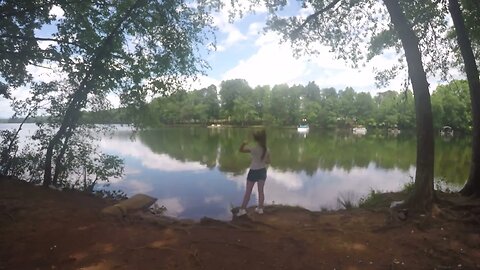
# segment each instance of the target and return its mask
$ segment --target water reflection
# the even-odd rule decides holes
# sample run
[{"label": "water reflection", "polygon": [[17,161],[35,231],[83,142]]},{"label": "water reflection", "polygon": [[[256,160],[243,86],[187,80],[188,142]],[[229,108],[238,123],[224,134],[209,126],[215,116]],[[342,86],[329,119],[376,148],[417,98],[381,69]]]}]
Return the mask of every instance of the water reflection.
[{"label": "water reflection", "polygon": [[[205,215],[217,218],[230,218],[229,205],[236,205],[240,202],[249,162],[249,156],[238,152],[239,143],[250,136],[250,129],[166,128],[139,132],[133,140],[128,140],[132,134],[126,134],[103,141],[102,147],[127,159],[127,175],[124,181],[115,185],[132,193],[147,190],[169,209],[169,214],[180,217],[200,218]],[[387,134],[370,134],[360,137],[344,133],[325,133],[312,131],[307,134],[299,134],[295,130],[273,129],[268,131],[269,137],[268,142],[272,155],[272,164],[268,173],[266,201],[284,204],[299,205],[310,209],[317,210],[323,207],[336,208],[338,195],[346,194],[353,199],[358,199],[372,189],[385,191],[398,190],[415,175],[415,155],[416,147],[411,135],[388,136]],[[452,141],[437,140],[435,170],[437,179],[445,179],[450,189],[458,189],[467,177],[470,157],[469,140],[455,137]]]},{"label": "water reflection", "polygon": [[[239,143],[250,137],[252,129],[230,128],[209,129],[205,128],[166,128],[135,133],[124,127],[117,130],[113,137],[104,137],[100,143],[102,150],[109,153],[118,155],[125,159],[125,178],[112,183],[111,188],[124,190],[128,194],[145,193],[159,198],[159,203],[165,205],[172,216],[197,219],[206,216],[223,219],[230,219],[230,206],[241,203],[249,161],[249,156],[238,152]],[[268,143],[272,156],[272,164],[269,169],[266,190],[266,203],[298,205],[314,210],[337,207],[337,197],[346,193],[355,200],[366,194],[372,189],[387,191],[398,190],[415,175],[415,155],[416,147],[413,135],[401,133],[397,136],[370,132],[365,136],[353,136],[349,133],[328,133],[312,130],[307,134],[298,134],[296,130],[278,129],[269,129],[268,134]],[[445,181],[450,189],[457,189],[462,186],[468,175],[470,160],[470,139],[454,137],[448,141],[437,138],[435,153],[435,177]],[[27,125],[22,136],[26,138],[35,129],[35,125]],[[251,203],[257,198],[255,192]]]}]

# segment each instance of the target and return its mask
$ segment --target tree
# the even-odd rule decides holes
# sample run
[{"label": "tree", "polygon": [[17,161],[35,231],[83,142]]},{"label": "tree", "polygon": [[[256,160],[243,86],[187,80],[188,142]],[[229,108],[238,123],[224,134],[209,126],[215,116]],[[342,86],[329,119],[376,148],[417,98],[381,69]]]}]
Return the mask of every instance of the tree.
[{"label": "tree", "polygon": [[289,97],[288,99],[289,93],[289,86],[285,84],[279,84],[281,85],[276,85],[272,88],[270,106],[269,111],[273,118],[274,124],[283,126],[289,124],[288,122],[289,114],[288,110],[289,106]]},{"label": "tree", "polygon": [[422,57],[419,48],[418,40],[411,28],[397,0],[383,0],[389,12],[394,27],[402,42],[408,66],[408,72],[412,83],[415,100],[417,139],[417,153],[416,162],[417,166],[415,178],[415,186],[413,193],[407,202],[408,207],[413,210],[427,211],[431,210],[434,197],[433,177],[434,163],[434,144],[433,121],[428,83],[422,62]]},{"label": "tree", "polygon": [[467,29],[469,40],[470,38],[472,48],[474,52],[475,59],[480,59],[480,16],[478,15],[480,12],[480,3],[475,0],[461,0],[462,12],[460,13],[464,19],[465,27],[466,31]]},{"label": "tree", "polygon": [[[469,196],[473,195],[480,196],[480,83],[479,74],[474,55],[471,43],[469,39],[458,0],[449,0],[449,10],[456,30],[457,40],[465,66],[470,91],[472,114],[473,127],[472,150],[472,157],[469,177],[465,186],[460,192],[464,195]],[[480,8],[476,9],[480,11]]]},{"label": "tree", "polygon": [[356,94],[352,87],[347,87],[343,90],[340,90],[338,94],[338,104],[339,108],[338,109],[339,115],[343,124],[347,126],[351,126],[355,120],[353,119],[356,117],[357,113],[357,109],[355,105]]},{"label": "tree", "polygon": [[383,127],[388,128],[393,127],[398,124],[399,113],[397,108],[399,97],[398,93],[394,91],[387,91],[378,94],[375,98],[376,104],[377,105],[376,122],[379,127]]},{"label": "tree", "polygon": [[439,85],[432,94],[432,108],[435,116],[434,123],[435,130],[440,130],[443,126],[447,125],[451,127],[456,131],[465,132],[470,130],[472,124],[469,93],[468,89],[468,85],[466,81],[459,81],[455,80],[446,85]]},{"label": "tree", "polygon": [[252,90],[247,81],[243,79],[234,79],[232,80],[222,81],[220,85],[220,91],[219,91],[221,103],[221,107],[223,116],[227,118],[232,117],[235,104],[235,100],[240,97],[245,97],[250,94]]},{"label": "tree", "polygon": [[252,122],[255,120],[257,120],[258,116],[257,112],[253,103],[244,98],[244,97],[241,96],[234,100],[234,107],[232,113],[232,120],[237,123],[241,123],[241,126],[245,126],[248,122]]},{"label": "tree", "polygon": [[[119,94],[122,105],[130,108],[134,111],[141,111],[147,96],[159,93],[166,93],[181,88],[183,78],[193,76],[204,69],[207,65],[198,55],[199,46],[208,41],[211,34],[209,9],[217,4],[213,2],[202,2],[195,6],[186,1],[128,0],[110,2],[100,1],[5,1],[1,3],[2,26],[8,26],[0,30],[0,37],[2,41],[0,71],[7,82],[14,86],[26,83],[31,77],[26,67],[30,64],[50,64],[55,63],[64,78],[69,90],[59,94],[64,96],[66,100],[64,113],[58,116],[59,127],[48,143],[46,149],[43,185],[49,185],[52,181],[52,169],[64,160],[62,156],[67,153],[63,146],[68,148],[70,136],[77,129],[82,109],[93,106],[106,99],[109,93]],[[64,17],[56,22],[56,32],[47,37],[38,36],[42,33],[35,30],[56,20],[49,14],[54,5],[64,11]],[[38,44],[42,41],[53,42],[45,50]]]},{"label": "tree", "polygon": [[201,90],[202,91],[203,101],[201,101],[207,105],[207,111],[208,119],[212,120],[215,119],[219,119],[220,109],[218,97],[217,88],[215,85],[211,85]]},{"label": "tree", "polygon": [[[0,144],[2,147],[0,165],[1,170],[0,174],[7,175],[12,175],[18,177],[23,173],[21,168],[12,169],[12,167],[20,167],[18,163],[20,158],[17,156],[20,151],[18,144],[19,134],[26,122],[37,115],[39,110],[43,109],[47,100],[52,100],[51,93],[56,84],[54,83],[34,83],[32,86],[32,97],[29,97],[24,100],[13,99],[12,105],[15,112],[14,116],[23,116],[23,119],[18,127],[14,132],[7,130],[2,130],[2,137],[4,141]],[[17,162],[17,166],[13,165]]]},{"label": "tree", "polygon": [[253,91],[253,101],[258,117],[262,119],[264,121],[266,121],[268,117],[268,110],[270,98],[270,86],[266,85],[262,86],[257,86]]},{"label": "tree", "polygon": [[[402,7],[397,0],[383,0],[387,13],[374,1],[351,1],[333,0],[329,2],[321,1],[299,1],[306,5],[310,5],[315,11],[304,19],[300,17],[286,17],[277,15],[278,7],[287,4],[283,1],[269,6],[272,14],[268,24],[269,29],[282,33],[284,40],[290,40],[301,52],[312,53],[317,53],[316,47],[311,45],[320,42],[329,46],[338,57],[347,60],[351,60],[354,66],[369,58],[363,50],[361,44],[367,40],[371,41],[386,31],[396,34],[400,41],[407,61],[408,73],[413,87],[415,102],[417,137],[417,169],[415,179],[415,189],[407,204],[412,211],[428,211],[431,207],[434,199],[433,186],[434,145],[433,124],[428,84],[423,66],[422,57],[419,47],[420,43],[412,27],[411,20],[416,18],[407,17]],[[383,24],[388,15],[392,23],[386,29]],[[385,47],[377,48],[381,51]],[[391,45],[397,44],[391,41]]]},{"label": "tree", "polygon": [[321,98],[320,102],[321,106],[321,114],[319,118],[320,125],[326,127],[332,127],[336,124],[338,117],[338,96],[337,91],[333,88],[325,88],[321,90]]},{"label": "tree", "polygon": [[372,124],[373,113],[374,107],[374,103],[370,93],[369,93],[362,92],[357,94],[355,100],[354,105],[356,108],[357,113],[356,114],[356,120],[358,124],[364,125],[368,125]]},{"label": "tree", "polygon": [[46,59],[57,60],[58,54],[49,48],[43,49],[39,46],[39,41],[69,42],[65,40],[60,40],[54,37],[37,37],[34,32],[42,27],[42,25],[51,23],[56,17],[50,16],[50,11],[56,2],[48,0],[30,1],[23,1],[8,0],[0,2],[0,73],[7,84],[14,87],[19,86],[31,81],[32,77],[27,68],[28,65],[39,65]]}]

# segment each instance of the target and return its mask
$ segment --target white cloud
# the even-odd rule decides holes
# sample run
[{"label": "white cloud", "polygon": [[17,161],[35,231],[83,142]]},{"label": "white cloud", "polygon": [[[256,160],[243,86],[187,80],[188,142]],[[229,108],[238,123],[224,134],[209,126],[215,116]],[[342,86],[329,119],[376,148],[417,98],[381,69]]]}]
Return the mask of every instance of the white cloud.
[{"label": "white cloud", "polygon": [[247,34],[250,36],[258,36],[262,32],[264,25],[264,23],[258,22],[254,22],[249,25],[248,32]]},{"label": "white cloud", "polygon": [[57,63],[45,63],[44,65],[40,66],[28,65],[26,69],[30,73],[31,73],[35,81],[39,81],[49,83],[47,82],[58,81],[65,79],[67,76],[66,74],[61,72],[59,68]]},{"label": "white cloud", "polygon": [[48,48],[51,45],[55,45],[58,43],[54,41],[38,41],[38,45],[40,49],[44,50]]},{"label": "white cloud", "polygon": [[166,207],[167,211],[166,210],[166,215],[170,216],[177,217],[185,210],[185,206],[182,204],[181,199],[177,197],[172,198],[158,199],[157,203]]},{"label": "white cloud", "polygon": [[247,37],[240,32],[237,28],[230,24],[224,26],[224,28],[220,29],[223,32],[227,33],[227,38],[222,42],[222,46],[226,48],[230,47],[238,42],[243,41],[247,39]]},{"label": "white cloud", "polygon": [[154,190],[153,186],[147,182],[135,179],[136,180],[132,179],[133,180],[125,181],[123,182],[125,186],[127,186],[130,193],[133,194],[144,193],[148,193]]},{"label": "white cloud", "polygon": [[107,98],[108,100],[111,104],[113,108],[116,108],[120,106],[120,98],[117,94],[113,93],[109,93],[108,95],[107,93]]},{"label": "white cloud", "polygon": [[176,160],[165,154],[159,154],[152,152],[152,150],[139,141],[129,141],[118,138],[107,139],[100,142],[100,146],[105,150],[112,152],[114,152],[126,157],[133,157],[141,161],[143,166],[147,168],[165,172],[188,171],[208,170],[205,166],[197,162],[184,162]]},{"label": "white cloud", "polygon": [[[221,33],[225,34],[227,36],[218,42],[217,47],[217,51],[221,52],[226,50],[239,42],[247,40],[250,32],[246,35],[242,33],[238,27],[236,26],[235,22],[244,19],[239,16],[240,12],[245,14],[249,9],[257,14],[261,14],[267,12],[266,6],[260,5],[250,7],[249,4],[243,6],[244,2],[238,1],[222,0],[223,8],[219,12],[215,12],[212,14],[213,20],[213,26],[217,27]],[[231,6],[234,2],[235,7]]]},{"label": "white cloud", "polygon": [[142,173],[141,169],[129,166],[126,166],[124,170],[125,171],[125,175],[129,175],[131,176],[138,175]]},{"label": "white cloud", "polygon": [[[325,171],[319,170],[311,177],[301,173],[295,172],[285,172],[279,171],[272,167],[268,169],[265,187],[265,201],[268,205],[275,201],[275,204],[298,205],[311,210],[319,210],[323,207],[331,208],[335,208],[339,207],[337,201],[340,195],[346,197],[354,202],[369,193],[371,189],[379,191],[395,191],[400,189],[406,182],[410,181],[409,175],[413,175],[415,171],[415,167],[411,167],[408,171],[403,171],[398,169],[386,170],[377,169],[375,163],[371,163],[368,167],[355,167],[348,171],[336,167],[330,171]],[[245,184],[246,174],[237,176],[227,175],[227,179],[236,183],[238,190],[245,190]],[[258,199],[257,190],[254,187],[253,193]],[[254,203],[254,198],[252,198],[250,204]]]},{"label": "white cloud", "polygon": [[[269,168],[267,174],[268,182],[273,182],[282,187],[282,189],[291,190],[298,190],[303,187],[303,183],[301,177],[297,173],[291,172],[285,172],[279,171],[273,168]],[[237,185],[237,189],[241,189],[245,187],[245,183],[247,176],[248,170],[242,175],[237,175],[235,176],[231,174],[226,174],[226,179],[234,181]]]},{"label": "white cloud", "polygon": [[221,202],[224,198],[223,196],[219,195],[215,195],[207,197],[204,199],[205,203],[209,204],[213,203],[217,203]]},{"label": "white cloud", "polygon": [[301,177],[296,173],[290,172],[283,172],[270,168],[268,171],[268,177],[269,181],[272,181],[283,186],[288,190],[298,190],[302,188],[304,184],[302,181]]},{"label": "white cloud", "polygon": [[[27,98],[31,97],[31,94],[28,87],[24,86],[23,86],[15,88],[11,88],[10,91],[11,97],[16,99],[17,100],[24,100]],[[2,97],[0,97],[0,118],[9,118],[13,116],[14,112],[10,105],[10,101],[5,99]]]},{"label": "white cloud", "polygon": [[219,44],[217,44],[216,47],[216,51],[218,52],[222,52],[228,49],[223,45]]},{"label": "white cloud", "polygon": [[[350,86],[359,91],[380,91],[385,89],[376,89],[375,84],[375,80],[374,67],[386,67],[391,66],[396,56],[394,52],[388,51],[385,54],[377,56],[363,67],[357,69],[349,67],[347,63],[342,60],[335,59],[335,55],[329,51],[328,47],[321,45],[316,45],[319,54],[310,56],[306,55],[294,58],[294,51],[289,43],[280,43],[281,39],[280,34],[270,32],[263,35],[258,35],[254,43],[256,50],[252,55],[245,59],[240,60],[237,65],[224,73],[222,79],[245,78],[252,87],[267,84],[272,86],[278,84],[286,83],[290,85],[300,83],[305,85],[309,81],[313,80],[321,87],[333,87],[340,89]],[[402,78],[400,77],[390,81],[389,89],[401,89],[403,82]],[[253,34],[260,27],[259,24],[250,24],[249,34]]]},{"label": "white cloud", "polygon": [[54,5],[50,11],[49,14],[51,16],[55,16],[57,20],[60,19],[64,18],[64,12],[63,10],[60,6]]},{"label": "white cloud", "polygon": [[263,85],[267,84],[272,85],[284,83],[295,83],[301,81],[304,74],[308,73],[307,65],[305,61],[300,60],[293,57],[290,49],[287,44],[278,44],[279,38],[276,34],[270,33],[265,36],[260,37],[255,43],[258,47],[257,52],[248,58],[239,62],[237,66],[227,71],[223,75],[223,80],[229,79],[242,78],[246,79],[252,87],[259,85]]},{"label": "white cloud", "polygon": [[[318,171],[314,179],[305,176],[300,179],[302,188],[294,191],[285,188],[284,183],[280,183],[276,181],[268,181],[273,179],[268,178],[265,188],[266,201],[270,203],[273,201],[278,204],[299,205],[308,209],[315,210],[319,210],[323,207],[332,208],[338,208],[337,199],[340,196],[347,196],[346,199],[357,200],[369,193],[371,189],[386,191],[392,191],[399,190],[405,182],[410,181],[409,174],[415,173],[413,167],[407,172],[395,169],[391,170],[376,170],[373,163],[366,168],[355,167],[349,171],[345,171],[344,169],[336,168],[329,172],[324,172]],[[389,179],[397,179],[394,181],[389,181]],[[313,181],[315,182],[305,183],[308,181]]]},{"label": "white cloud", "polygon": [[0,118],[10,118],[14,113],[10,106],[10,102],[8,100],[1,98],[0,99]]}]

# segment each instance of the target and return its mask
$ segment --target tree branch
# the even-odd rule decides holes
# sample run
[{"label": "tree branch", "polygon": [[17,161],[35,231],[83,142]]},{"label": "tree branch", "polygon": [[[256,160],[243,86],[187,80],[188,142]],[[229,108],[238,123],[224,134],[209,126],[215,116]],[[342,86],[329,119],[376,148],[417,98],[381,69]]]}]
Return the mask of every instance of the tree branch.
[{"label": "tree branch", "polygon": [[320,15],[329,10],[333,8],[340,0],[334,0],[326,6],[320,10],[319,10],[308,16],[307,17],[303,23],[293,31],[291,36],[294,37],[296,37],[299,32],[311,21],[315,19]]},{"label": "tree branch", "polygon": [[20,36],[5,34],[1,35],[0,34],[0,38],[7,38],[25,40],[44,41],[52,41],[54,42],[67,44],[74,45],[78,47],[83,48],[82,44],[80,44],[76,42],[71,42],[69,41],[52,38],[33,37],[24,36]]}]

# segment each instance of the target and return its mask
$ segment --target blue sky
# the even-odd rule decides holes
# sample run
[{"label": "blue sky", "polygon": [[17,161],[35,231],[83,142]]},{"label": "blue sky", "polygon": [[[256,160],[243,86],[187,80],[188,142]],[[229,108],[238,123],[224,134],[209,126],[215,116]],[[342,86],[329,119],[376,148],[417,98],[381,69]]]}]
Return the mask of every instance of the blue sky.
[{"label": "blue sky", "polygon": [[[207,58],[212,68],[208,73],[206,77],[202,77],[202,87],[212,83],[217,85],[223,80],[239,78],[246,79],[251,87],[268,84],[272,86],[276,84],[286,83],[290,85],[295,84],[305,84],[313,80],[321,87],[334,87],[338,89],[343,89],[348,86],[352,87],[357,91],[367,91],[373,94],[387,89],[376,89],[373,68],[378,66],[387,67],[396,62],[396,55],[392,52],[387,52],[383,55],[375,58],[363,68],[357,69],[350,68],[349,63],[342,60],[336,60],[333,54],[329,52],[329,47],[319,46],[320,55],[306,55],[297,59],[293,55],[293,51],[288,43],[280,44],[280,35],[273,32],[262,33],[267,15],[264,9],[258,8],[255,13],[236,20],[232,25],[228,21],[228,1],[225,1],[227,8],[218,13],[214,14],[214,24],[218,27],[217,38],[217,51],[211,53]],[[291,3],[284,12],[285,14],[304,17],[313,12],[308,8],[303,9],[297,6],[295,1]],[[392,81],[388,89],[401,89],[403,81],[400,77],[399,79]]]},{"label": "blue sky", "polygon": [[[308,56],[303,56],[297,59],[293,55],[293,51],[288,43],[280,44],[280,35],[272,32],[263,33],[267,14],[264,8],[256,8],[255,13],[236,19],[234,23],[229,22],[230,0],[221,0],[226,4],[226,8],[217,13],[213,14],[214,24],[218,29],[216,34],[217,42],[217,50],[209,53],[205,58],[211,66],[206,75],[202,75],[191,86],[194,90],[212,84],[219,85],[222,80],[241,78],[247,80],[252,88],[258,85],[295,84],[306,84],[310,81],[314,81],[321,87],[334,87],[338,90],[347,87],[352,87],[359,92],[369,92],[373,95],[379,92],[391,89],[398,90],[403,89],[404,75],[399,76],[391,82],[387,88],[379,89],[375,88],[374,67],[389,67],[397,61],[397,55],[390,50],[381,55],[376,57],[360,69],[354,69],[342,60],[335,60],[334,55],[329,52],[329,48],[317,44],[320,55]],[[51,81],[59,78],[60,73],[36,67],[28,67],[37,80]],[[296,1],[290,1],[289,5],[283,13],[287,15],[305,17],[313,11],[309,8],[303,9],[297,6]],[[10,117],[13,113],[7,101],[0,99],[0,118]],[[28,91],[24,89],[18,89],[12,92],[15,97],[24,98],[28,96]],[[435,88],[439,81],[430,77],[431,91]],[[51,11],[58,16],[62,15],[61,9],[56,9]],[[47,46],[49,42],[44,42],[40,45]],[[38,33],[47,34],[46,29]],[[113,96],[111,101],[116,102]]]}]

